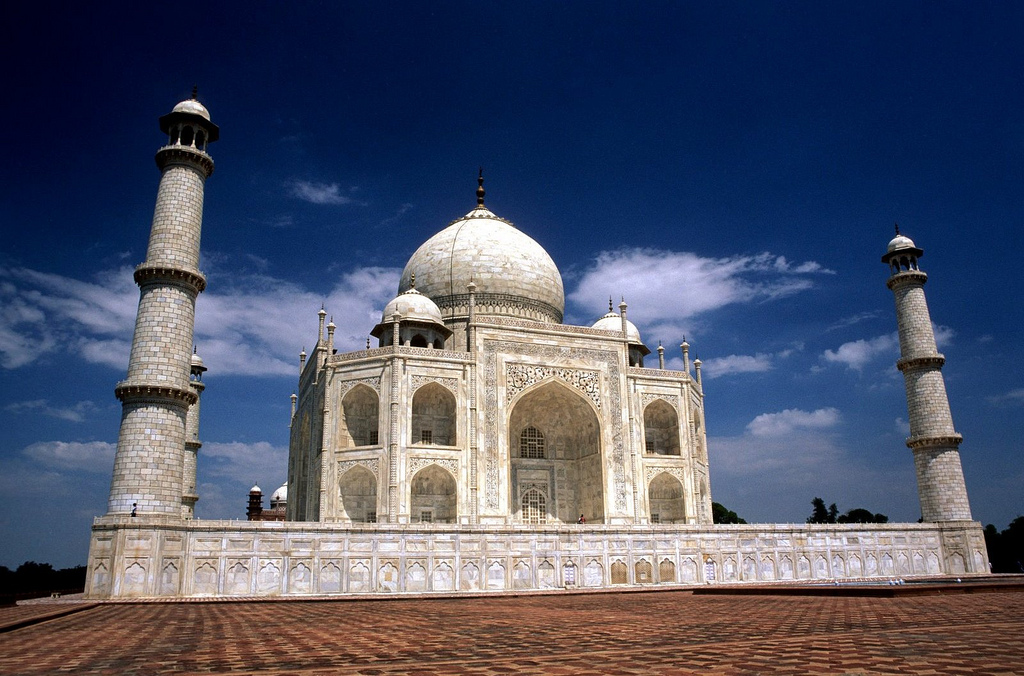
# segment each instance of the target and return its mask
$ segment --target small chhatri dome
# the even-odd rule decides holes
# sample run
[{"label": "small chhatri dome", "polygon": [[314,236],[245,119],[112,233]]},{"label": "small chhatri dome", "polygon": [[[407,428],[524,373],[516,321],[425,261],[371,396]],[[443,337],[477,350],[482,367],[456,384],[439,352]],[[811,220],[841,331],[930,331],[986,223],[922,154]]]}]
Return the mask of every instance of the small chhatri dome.
[{"label": "small chhatri dome", "polygon": [[887,248],[887,252],[890,253],[900,250],[909,249],[915,249],[917,248],[914,242],[908,237],[898,233],[888,244]]},{"label": "small chhatri dome", "polygon": [[197,353],[197,349],[194,345],[194,351],[192,356],[190,360],[190,363],[192,370],[200,370],[205,371],[207,370],[201,357]]},{"label": "small chhatri dome", "polygon": [[254,484],[252,488],[251,488],[249,492],[250,494],[257,493],[262,493],[262,491],[258,484]]},{"label": "small chhatri dome", "polygon": [[281,504],[287,502],[287,482],[273,492],[270,499],[271,501],[271,508],[275,508]]},{"label": "small chhatri dome", "polygon": [[564,311],[564,290],[561,276],[553,260],[537,242],[514,227],[512,223],[497,216],[483,205],[482,177],[478,177],[477,206],[464,216],[455,220],[420,246],[406,264],[399,286],[400,292],[412,288],[412,271],[417,272],[416,287],[419,292],[433,300],[446,317],[460,316],[467,312],[469,294],[467,288],[470,283],[475,284],[477,314],[506,316],[552,323],[561,323]]},{"label": "small chhatri dome", "polygon": [[[601,317],[598,321],[593,324],[592,328],[604,330],[608,331],[621,332],[622,328],[622,318],[620,314],[615,312],[611,309],[611,302],[610,300],[609,312]],[[641,336],[639,330],[628,318],[626,322],[627,339],[632,343],[642,344]]]},{"label": "small chhatri dome", "polygon": [[396,313],[400,315],[402,320],[417,320],[443,324],[441,312],[438,306],[429,298],[415,289],[415,275],[412,274],[410,287],[387,304],[384,309],[381,321],[385,323],[391,321]]},{"label": "small chhatri dome", "polygon": [[172,126],[182,122],[195,124],[197,117],[202,119],[200,126],[206,130],[209,142],[216,142],[219,137],[219,127],[212,123],[211,115],[207,108],[196,99],[197,93],[194,87],[192,97],[176,104],[171,112],[159,118],[160,129],[165,133],[169,133]]},{"label": "small chhatri dome", "polygon": [[172,113],[184,113],[198,115],[211,122],[211,117],[207,108],[202,104],[194,99],[187,99],[176,104],[172,110]]}]

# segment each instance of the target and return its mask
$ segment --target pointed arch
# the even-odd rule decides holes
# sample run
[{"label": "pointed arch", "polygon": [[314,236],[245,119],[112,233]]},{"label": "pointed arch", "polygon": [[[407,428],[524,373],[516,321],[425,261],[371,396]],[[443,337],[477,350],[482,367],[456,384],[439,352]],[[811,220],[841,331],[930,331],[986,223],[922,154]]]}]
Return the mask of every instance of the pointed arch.
[{"label": "pointed arch", "polygon": [[653,522],[664,524],[686,523],[685,502],[683,486],[679,479],[668,472],[660,472],[651,481],[648,487],[649,513]]},{"label": "pointed arch", "polygon": [[350,389],[342,398],[341,414],[338,424],[338,448],[351,448],[363,446],[374,446],[379,444],[379,396],[374,389],[363,383],[359,383]]},{"label": "pointed arch", "polygon": [[418,471],[413,477],[410,487],[410,516],[413,521],[445,523],[453,523],[457,521],[457,485],[455,477],[449,472],[434,462]]},{"label": "pointed arch", "polygon": [[582,513],[588,523],[602,523],[605,517],[604,487],[600,419],[592,401],[558,379],[550,378],[526,389],[512,400],[508,421],[510,495],[513,508],[519,510],[519,519],[525,521],[537,518],[536,512],[524,509],[527,497],[534,501],[542,494],[545,501],[544,513],[548,520],[576,523]]},{"label": "pointed arch", "polygon": [[456,413],[457,409],[455,396],[445,387],[435,382],[423,384],[413,394],[412,407],[411,443],[450,446],[457,446]]},{"label": "pointed arch", "polygon": [[674,407],[662,399],[654,399],[645,407],[643,412],[645,447],[645,452],[649,454],[679,456],[680,452],[680,444],[678,416]]},{"label": "pointed arch", "polygon": [[339,487],[341,511],[341,519],[351,522],[376,522],[377,502],[377,479],[371,471],[362,465],[356,465],[347,470],[339,480]]}]

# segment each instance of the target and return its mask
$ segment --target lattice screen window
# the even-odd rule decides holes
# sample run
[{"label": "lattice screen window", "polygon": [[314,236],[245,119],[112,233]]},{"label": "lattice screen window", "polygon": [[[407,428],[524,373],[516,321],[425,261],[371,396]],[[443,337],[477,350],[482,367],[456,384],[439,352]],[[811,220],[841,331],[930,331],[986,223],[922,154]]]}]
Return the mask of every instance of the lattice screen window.
[{"label": "lattice screen window", "polygon": [[645,448],[647,453],[654,453],[655,449],[654,441],[648,439],[645,443]]},{"label": "lattice screen window", "polygon": [[369,440],[368,438],[369,445],[379,445],[379,433],[377,430],[369,431]]},{"label": "lattice screen window", "polygon": [[433,515],[432,510],[422,510],[420,514],[420,522],[425,523],[433,523]]},{"label": "lattice screen window", "polygon": [[425,429],[421,431],[421,443],[426,444],[432,444],[432,430],[427,430]]},{"label": "lattice screen window", "polygon": [[526,428],[521,432],[520,439],[520,457],[529,458],[545,458],[545,440],[543,434],[537,429],[531,426]]},{"label": "lattice screen window", "polygon": [[546,522],[546,498],[538,489],[530,489],[523,494],[522,501],[522,519],[524,523],[539,524]]},{"label": "lattice screen window", "polygon": [[368,523],[377,523],[377,513],[374,511],[369,511],[366,513],[365,522]]}]

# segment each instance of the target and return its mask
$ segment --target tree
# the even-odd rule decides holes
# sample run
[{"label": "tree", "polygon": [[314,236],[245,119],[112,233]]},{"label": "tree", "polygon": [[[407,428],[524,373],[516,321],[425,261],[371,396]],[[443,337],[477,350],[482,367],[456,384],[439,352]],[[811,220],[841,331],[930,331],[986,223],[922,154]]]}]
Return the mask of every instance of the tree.
[{"label": "tree", "polygon": [[888,516],[880,513],[873,513],[869,510],[862,508],[854,508],[837,517],[837,523],[888,523]]},{"label": "tree", "polygon": [[733,511],[728,509],[719,503],[713,501],[712,505],[713,519],[714,524],[746,524],[747,522]]},{"label": "tree", "polygon": [[818,523],[831,524],[836,522],[838,511],[837,507],[835,503],[826,508],[823,498],[818,497],[814,497],[811,502],[813,508],[812,513],[806,520],[807,523]]},{"label": "tree", "polygon": [[1018,516],[1001,532],[997,531],[996,527],[990,524],[985,527],[984,533],[990,561],[992,565],[992,573],[1024,573],[1024,516]]}]

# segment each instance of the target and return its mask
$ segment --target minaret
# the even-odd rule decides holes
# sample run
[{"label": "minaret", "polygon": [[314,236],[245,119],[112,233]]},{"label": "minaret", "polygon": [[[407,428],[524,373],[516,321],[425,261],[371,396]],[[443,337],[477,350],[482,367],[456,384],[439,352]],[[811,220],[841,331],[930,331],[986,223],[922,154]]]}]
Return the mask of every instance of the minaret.
[{"label": "minaret", "polygon": [[200,403],[202,393],[206,387],[202,380],[202,374],[208,370],[194,348],[190,364],[190,374],[189,385],[196,395],[196,402],[189,407],[186,419],[186,436],[183,471],[183,517],[188,518],[193,518],[195,504],[199,498],[196,487],[197,454],[202,444],[199,439]]},{"label": "minaret", "polygon": [[882,261],[890,266],[890,275],[886,285],[894,292],[901,356],[896,366],[904,375],[910,424],[910,436],[905,444],[913,451],[923,522],[972,520],[958,449],[963,438],[954,429],[941,369],[945,358],[938,353],[923,287],[928,277],[918,266],[918,260],[924,253],[907,237],[900,234],[897,226],[895,238],[890,241]]},{"label": "minaret", "polygon": [[195,90],[192,98],[181,102],[159,120],[161,130],[168,135],[168,142],[156,153],[156,163],[162,171],[145,262],[135,269],[134,277],[141,291],[129,362],[127,378],[116,386],[115,393],[122,403],[122,416],[108,506],[108,515],[128,515],[136,502],[138,516],[182,517],[185,488],[183,481],[186,441],[186,419],[189,407],[196,403],[199,396],[189,383],[193,342],[195,299],[207,283],[198,269],[205,179],[212,173],[215,164],[206,151],[208,143],[218,140],[219,131],[206,108],[195,99]]}]

